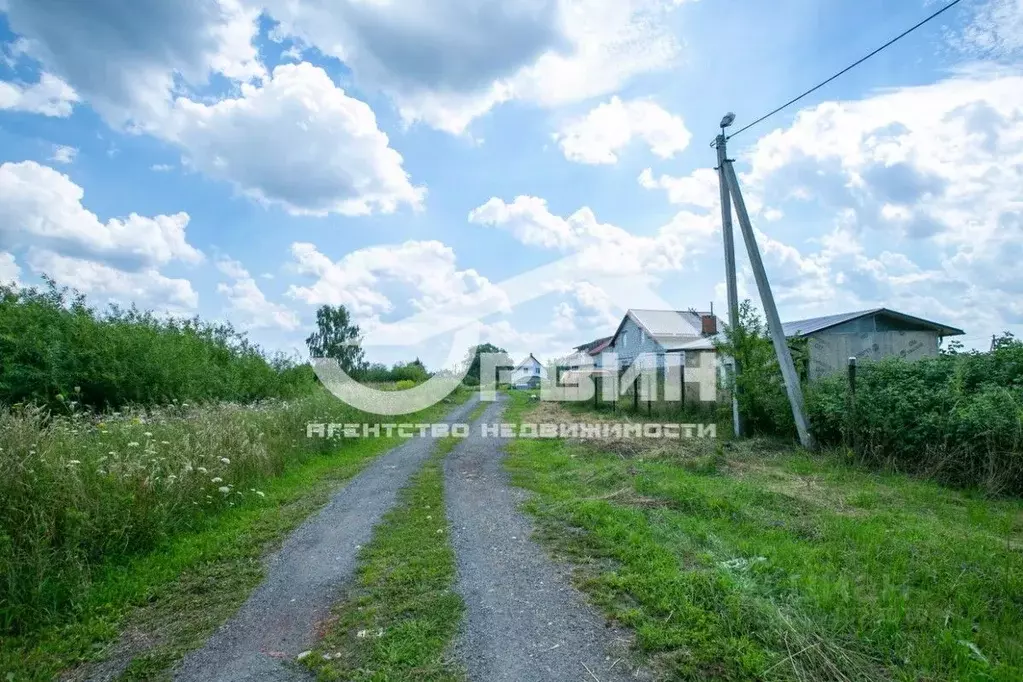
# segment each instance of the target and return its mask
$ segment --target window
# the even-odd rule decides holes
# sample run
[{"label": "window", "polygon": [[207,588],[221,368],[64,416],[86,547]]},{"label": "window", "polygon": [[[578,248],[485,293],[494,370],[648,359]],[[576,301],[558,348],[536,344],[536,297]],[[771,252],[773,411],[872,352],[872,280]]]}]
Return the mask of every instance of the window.
[{"label": "window", "polygon": [[622,338],[622,346],[623,348],[627,348],[628,335],[627,331],[623,331]]},{"label": "window", "polygon": [[538,375],[539,373],[539,368],[538,366],[534,366],[534,372],[533,370],[534,375]]}]

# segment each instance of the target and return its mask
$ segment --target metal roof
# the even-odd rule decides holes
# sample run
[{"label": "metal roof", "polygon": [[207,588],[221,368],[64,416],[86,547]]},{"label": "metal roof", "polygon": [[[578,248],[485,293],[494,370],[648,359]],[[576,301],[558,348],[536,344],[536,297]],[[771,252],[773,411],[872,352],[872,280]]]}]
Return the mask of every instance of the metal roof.
[{"label": "metal roof", "polygon": [[541,367],[543,366],[533,355],[531,352],[525,359],[515,366],[513,371],[521,368],[527,364],[531,360]]},{"label": "metal roof", "polygon": [[598,349],[601,345],[605,346],[614,338],[611,336],[606,336],[575,347],[573,349],[583,352],[587,352],[591,353]]},{"label": "metal roof", "polygon": [[[658,337],[682,336],[683,337],[702,336],[702,317],[714,315],[712,312],[689,310],[665,310],[631,309],[627,312],[642,327],[653,336]],[[714,316],[719,328],[723,326],[722,320],[716,316]]]},{"label": "metal roof", "polygon": [[884,308],[875,308],[867,310],[838,314],[782,323],[783,334],[787,337],[803,337],[836,326],[849,321],[876,314],[884,314],[906,322],[914,323],[931,328],[944,336],[964,335],[963,330]]},{"label": "metal roof", "polygon": [[650,334],[655,337],[668,336],[701,336],[702,329],[698,313],[691,311],[630,309],[629,312],[640,325]]}]

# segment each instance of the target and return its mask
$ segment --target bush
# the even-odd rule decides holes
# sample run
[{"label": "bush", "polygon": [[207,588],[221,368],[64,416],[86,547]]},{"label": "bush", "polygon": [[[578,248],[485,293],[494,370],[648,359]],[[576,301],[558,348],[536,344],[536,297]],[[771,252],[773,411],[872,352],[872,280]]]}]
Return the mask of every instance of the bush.
[{"label": "bush", "polygon": [[416,381],[409,379],[403,379],[396,382],[396,388],[399,390],[404,390],[416,387]]},{"label": "bush", "polygon": [[373,363],[358,372],[358,377],[361,381],[371,383],[379,383],[411,381],[413,385],[426,381],[430,375],[421,361],[417,357],[412,363],[397,363],[390,368],[381,363]]},{"label": "bush", "polygon": [[223,400],[245,402],[272,397],[292,397],[309,391],[316,381],[311,368],[283,355],[267,358],[260,349],[229,325],[207,323],[196,318],[187,320],[159,318],[151,313],[114,306],[102,313],[88,306],[84,296],[48,281],[46,289],[0,287],[0,404],[38,402],[60,411],[71,401],[97,409],[117,408],[130,404],[166,404],[175,401]]},{"label": "bush", "polygon": [[931,475],[947,483],[963,486],[980,486],[991,492],[1023,494],[1023,343],[1013,340],[988,353],[947,354],[910,363],[894,358],[862,365],[857,371],[856,400],[851,415],[848,405],[848,382],[844,376],[827,377],[811,386],[806,400],[813,433],[823,445],[848,444],[855,447],[857,456],[866,462]]}]

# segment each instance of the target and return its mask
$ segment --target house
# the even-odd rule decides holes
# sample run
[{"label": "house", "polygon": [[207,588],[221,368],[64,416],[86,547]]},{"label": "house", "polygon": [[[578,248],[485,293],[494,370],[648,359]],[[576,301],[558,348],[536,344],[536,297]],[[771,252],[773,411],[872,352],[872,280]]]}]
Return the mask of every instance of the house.
[{"label": "house", "polygon": [[608,348],[613,338],[612,336],[606,336],[575,347],[575,353],[566,358],[563,364],[566,369],[575,370],[581,367],[588,367],[601,368],[603,363],[603,354]]},{"label": "house", "polygon": [[684,396],[687,402],[696,400],[708,402],[717,400],[717,380],[718,370],[714,340],[722,324],[713,312],[703,312],[692,310],[663,310],[629,309],[622,320],[607,347],[617,355],[619,368],[623,370],[631,366],[641,354],[649,354],[656,358],[657,367],[663,367],[666,355],[678,353],[682,356]]},{"label": "house", "polygon": [[534,388],[539,386],[541,381],[547,379],[547,372],[545,367],[530,353],[529,356],[520,363],[512,370],[511,377],[511,386],[518,388]]},{"label": "house", "polygon": [[811,380],[846,369],[851,356],[860,360],[875,360],[885,357],[900,357],[908,360],[938,356],[941,340],[945,337],[965,334],[963,330],[885,308],[876,308],[868,310],[838,314],[783,323],[782,328],[788,339],[807,339],[807,377]]}]

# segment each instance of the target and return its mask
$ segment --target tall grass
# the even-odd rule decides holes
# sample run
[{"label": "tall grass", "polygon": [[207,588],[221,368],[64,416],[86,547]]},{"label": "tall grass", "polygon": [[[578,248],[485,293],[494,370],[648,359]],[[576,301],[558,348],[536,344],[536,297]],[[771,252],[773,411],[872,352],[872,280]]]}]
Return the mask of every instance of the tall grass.
[{"label": "tall grass", "polygon": [[170,535],[196,529],[218,512],[261,494],[260,483],[339,445],[336,441],[306,437],[306,423],[374,421],[379,417],[363,415],[321,390],[297,401],[267,401],[247,406],[228,403],[178,406],[107,413],[100,417],[84,413],[54,417],[41,407],[24,407],[0,413],[0,633],[23,633],[51,620],[74,605],[75,596],[88,584],[96,567],[150,551]]},{"label": "tall grass", "polygon": [[266,357],[261,349],[229,325],[208,323],[198,319],[160,318],[148,312],[112,307],[104,312],[89,306],[84,296],[47,280],[46,288],[16,288],[0,285],[0,404],[39,402],[59,409],[67,399],[96,408],[116,408],[131,404],[153,404],[177,401],[223,400],[244,402],[272,397],[293,397],[311,389],[315,379],[310,368],[284,356]]}]

